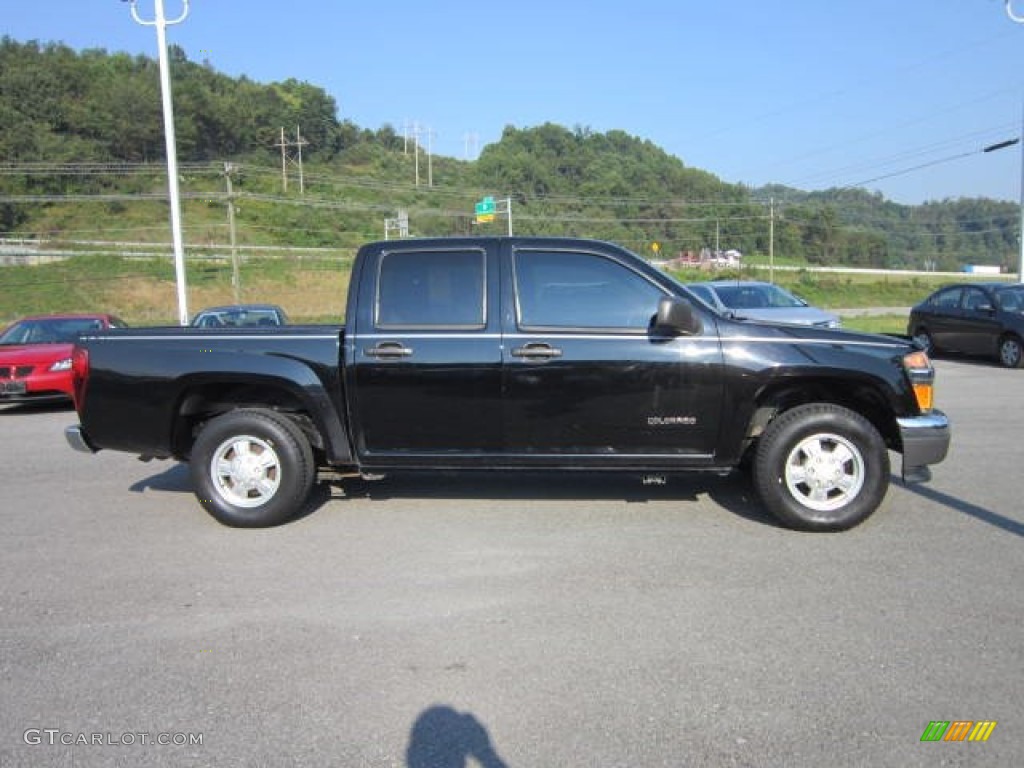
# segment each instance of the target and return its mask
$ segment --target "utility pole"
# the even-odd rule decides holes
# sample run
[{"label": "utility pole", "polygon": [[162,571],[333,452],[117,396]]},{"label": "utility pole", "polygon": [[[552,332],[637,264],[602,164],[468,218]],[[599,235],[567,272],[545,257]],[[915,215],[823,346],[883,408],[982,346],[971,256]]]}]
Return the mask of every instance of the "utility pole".
[{"label": "utility pole", "polygon": [[425,133],[427,137],[427,185],[432,187],[432,138],[434,131],[428,126],[421,126],[417,119],[416,120],[411,122],[412,130],[410,135],[408,120],[404,125],[405,145],[404,151],[407,155],[409,140],[411,134],[414,156],[414,163],[415,185],[420,186],[419,156],[420,136]]},{"label": "utility pole", "polygon": [[413,126],[413,142],[414,156],[415,178],[415,186],[419,187],[419,138],[420,130],[418,121],[414,121]]},{"label": "utility pole", "polygon": [[282,181],[283,191],[287,191],[288,182],[287,175],[287,168],[288,162],[295,162],[288,155],[287,148],[293,146],[297,148],[297,164],[299,175],[299,179],[300,195],[304,195],[304,180],[302,160],[302,146],[307,145],[308,142],[302,139],[299,126],[296,126],[296,141],[290,142],[285,139],[284,128],[280,128],[280,137],[279,142],[274,145],[281,147],[282,167]]},{"label": "utility pole", "polygon": [[280,141],[274,146],[279,146],[281,150],[282,180],[282,187],[284,192],[287,192],[287,158],[286,149],[288,145],[285,139],[283,125],[280,129]]},{"label": "utility pole", "polygon": [[774,199],[773,196],[770,200],[770,208],[769,247],[769,282],[774,282]]},{"label": "utility pole", "polygon": [[233,296],[235,304],[240,304],[240,281],[239,262],[236,241],[236,233],[234,201],[231,173],[233,172],[233,164],[225,162],[224,167],[224,173],[226,182],[230,251],[231,255]]},{"label": "utility pole", "polygon": [[304,195],[304,180],[302,156],[302,146],[308,143],[301,139],[300,130],[299,126],[296,126],[296,142],[298,163],[299,177],[300,195]]},{"label": "utility pole", "polygon": [[163,0],[154,0],[154,19],[150,21],[143,20],[139,15],[136,4],[137,0],[129,0],[132,19],[141,26],[152,26],[156,28],[159,53],[159,64],[166,149],[170,211],[180,325],[187,326],[189,321],[181,219],[173,109],[166,37],[166,26],[182,23],[189,13],[189,0],[182,0],[183,10],[179,17],[170,21],[165,17]]},{"label": "utility pole", "polygon": [[432,187],[432,137],[434,133],[432,129],[428,126],[426,129],[428,147],[427,148],[428,156],[427,154],[428,164],[428,187]]}]

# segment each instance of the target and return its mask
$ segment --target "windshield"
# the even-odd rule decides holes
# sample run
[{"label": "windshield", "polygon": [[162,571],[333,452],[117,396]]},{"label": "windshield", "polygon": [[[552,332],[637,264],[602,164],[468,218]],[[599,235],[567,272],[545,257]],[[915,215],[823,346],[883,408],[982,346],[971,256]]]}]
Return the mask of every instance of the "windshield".
[{"label": "windshield", "polygon": [[715,290],[723,304],[731,309],[793,308],[806,306],[806,303],[776,285],[770,284],[749,284],[739,283],[731,286],[716,286]]},{"label": "windshield", "polygon": [[104,322],[98,318],[53,318],[49,319],[25,320],[14,324],[0,335],[0,345],[14,345],[48,343],[72,343],[76,341],[79,334],[90,331],[104,329]]},{"label": "windshield", "polygon": [[270,308],[229,308],[225,309],[205,311],[196,316],[192,324],[199,327],[250,326],[283,325],[283,319],[277,310]]}]

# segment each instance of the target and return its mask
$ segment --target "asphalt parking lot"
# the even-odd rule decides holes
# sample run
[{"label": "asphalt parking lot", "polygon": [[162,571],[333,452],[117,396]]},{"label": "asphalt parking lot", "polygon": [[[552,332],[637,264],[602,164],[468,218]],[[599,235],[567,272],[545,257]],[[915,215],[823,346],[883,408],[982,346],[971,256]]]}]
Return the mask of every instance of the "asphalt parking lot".
[{"label": "asphalt parking lot", "polygon": [[[802,534],[776,527],[737,478],[687,478],[657,488],[619,477],[406,477],[330,490],[312,514],[278,529],[247,531],[221,528],[194,503],[184,467],[117,454],[81,455],[66,447],[61,430],[75,420],[72,410],[0,408],[0,766],[574,766],[1007,766],[1024,764],[1024,508],[1020,492],[1024,373],[968,361],[940,360],[937,402],[955,422],[952,453],[927,486],[893,486],[882,509],[863,526],[842,534]],[[931,721],[996,721],[987,742],[921,742]]]}]

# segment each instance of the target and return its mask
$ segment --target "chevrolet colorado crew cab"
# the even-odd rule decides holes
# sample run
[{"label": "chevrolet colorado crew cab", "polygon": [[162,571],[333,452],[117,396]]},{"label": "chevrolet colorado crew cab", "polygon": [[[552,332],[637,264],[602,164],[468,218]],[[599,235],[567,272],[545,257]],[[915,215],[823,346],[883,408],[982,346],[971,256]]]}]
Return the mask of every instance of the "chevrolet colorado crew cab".
[{"label": "chevrolet colorado crew cab", "polygon": [[891,451],[901,453],[904,481],[929,480],[929,466],[944,459],[951,438],[949,420],[932,405],[934,370],[925,352],[913,340],[823,328],[749,321],[718,313],[664,272],[617,245],[592,240],[539,237],[460,237],[376,242],[362,246],[353,263],[344,325],[288,326],[277,328],[136,328],[84,334],[72,354],[78,424],[65,430],[71,446],[89,452],[108,449],[188,462],[197,500],[214,518],[229,526],[255,527],[281,524],[303,511],[321,469],[342,477],[412,471],[502,470],[619,471],[660,478],[676,472],[748,470],[763,505],[791,528],[841,531],[862,522],[880,506],[889,485]]}]

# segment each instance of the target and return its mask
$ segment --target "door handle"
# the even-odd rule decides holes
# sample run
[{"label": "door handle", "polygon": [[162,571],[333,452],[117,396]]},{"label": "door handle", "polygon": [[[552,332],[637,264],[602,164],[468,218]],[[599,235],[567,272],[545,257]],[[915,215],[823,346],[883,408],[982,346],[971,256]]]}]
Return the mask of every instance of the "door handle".
[{"label": "door handle", "polygon": [[562,350],[554,347],[546,343],[530,343],[520,347],[514,348],[511,353],[514,357],[530,359],[547,359],[556,358],[562,356]]},{"label": "door handle", "polygon": [[396,359],[413,355],[413,350],[405,346],[400,342],[382,342],[375,346],[364,349],[364,354],[369,357],[375,357],[381,359]]}]

